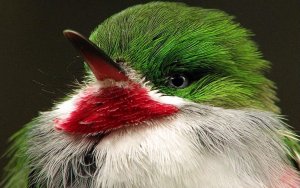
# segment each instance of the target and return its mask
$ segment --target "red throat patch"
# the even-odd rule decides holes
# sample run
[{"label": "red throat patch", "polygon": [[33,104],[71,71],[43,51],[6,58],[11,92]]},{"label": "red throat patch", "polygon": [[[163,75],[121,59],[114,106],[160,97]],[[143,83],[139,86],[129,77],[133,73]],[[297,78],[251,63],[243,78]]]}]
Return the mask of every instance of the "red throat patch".
[{"label": "red throat patch", "polygon": [[121,128],[127,125],[134,126],[144,121],[171,115],[177,112],[178,108],[172,105],[161,103],[150,98],[146,89],[136,84],[133,84],[128,87],[122,88],[116,86],[100,89],[98,91],[88,92],[76,102],[74,112],[73,110],[67,119],[55,119],[56,128],[65,132],[86,134],[103,132]]}]

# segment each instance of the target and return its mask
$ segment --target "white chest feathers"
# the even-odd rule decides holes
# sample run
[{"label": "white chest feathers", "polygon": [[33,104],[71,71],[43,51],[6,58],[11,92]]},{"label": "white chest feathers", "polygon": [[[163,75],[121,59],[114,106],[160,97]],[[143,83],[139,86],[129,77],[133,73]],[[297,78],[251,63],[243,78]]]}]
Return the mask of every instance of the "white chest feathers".
[{"label": "white chest feathers", "polygon": [[245,111],[239,110],[229,110],[200,105],[192,103],[181,106],[180,113],[168,118],[147,122],[142,125],[132,126],[122,130],[117,130],[101,136],[86,137],[70,135],[55,131],[51,125],[52,119],[59,115],[54,112],[43,114],[34,126],[30,135],[30,147],[28,151],[34,176],[33,183],[51,187],[139,188],[249,188],[298,188],[300,183],[299,177],[289,164],[287,160],[280,132],[285,131],[284,125],[271,113]]}]

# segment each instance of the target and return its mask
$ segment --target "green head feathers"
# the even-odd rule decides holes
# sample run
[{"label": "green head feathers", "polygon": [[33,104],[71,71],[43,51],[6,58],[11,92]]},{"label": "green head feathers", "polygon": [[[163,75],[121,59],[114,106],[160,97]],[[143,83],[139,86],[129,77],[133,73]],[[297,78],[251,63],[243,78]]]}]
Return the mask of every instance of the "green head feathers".
[{"label": "green head feathers", "polygon": [[[276,112],[280,112],[274,103],[276,100],[273,83],[262,74],[269,68],[269,63],[262,58],[254,42],[250,40],[251,33],[232,20],[234,18],[219,10],[190,7],[180,3],[155,2],[144,5],[138,5],[127,9],[118,14],[113,16],[97,27],[89,38],[115,60],[120,59],[126,62],[152,83],[153,87],[168,95],[178,96],[195,102],[228,108],[254,108]],[[174,74],[185,75],[189,80],[189,86],[180,89],[172,87],[168,84],[168,78]]]}]

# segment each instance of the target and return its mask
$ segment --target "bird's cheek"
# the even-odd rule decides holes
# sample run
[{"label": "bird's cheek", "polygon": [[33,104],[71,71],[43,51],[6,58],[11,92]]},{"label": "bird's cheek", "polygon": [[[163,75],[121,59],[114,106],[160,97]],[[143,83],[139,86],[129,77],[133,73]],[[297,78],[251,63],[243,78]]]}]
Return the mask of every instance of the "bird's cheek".
[{"label": "bird's cheek", "polygon": [[148,94],[148,91],[137,84],[133,84],[127,87],[120,87],[116,86],[100,89],[95,92],[88,93],[77,100],[74,109],[66,119],[55,119],[55,126],[57,130],[72,133],[91,134],[109,131],[127,126],[136,126],[145,121],[160,118],[171,115],[179,111],[175,105],[161,103],[152,99]]}]

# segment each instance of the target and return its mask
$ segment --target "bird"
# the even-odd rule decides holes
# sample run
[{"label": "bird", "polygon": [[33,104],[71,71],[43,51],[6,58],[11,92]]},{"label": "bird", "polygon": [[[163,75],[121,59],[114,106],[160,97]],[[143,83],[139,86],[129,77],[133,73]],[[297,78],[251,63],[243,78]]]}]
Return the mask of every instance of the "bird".
[{"label": "bird", "polygon": [[300,147],[298,137],[282,116],[277,105],[276,85],[264,75],[270,69],[271,63],[264,59],[256,44],[252,39],[253,33],[236,22],[234,17],[220,10],[189,6],[183,3],[171,2],[151,2],[130,7],[108,18],[94,29],[88,38],[77,32],[69,29],[64,31],[64,35],[83,58],[85,65],[85,76],[83,81],[61,101],[57,101],[50,110],[42,112],[11,137],[11,145],[6,154],[9,159],[6,169],[6,175],[2,183],[3,187],[10,188],[40,187],[59,188],[75,187],[80,188],[251,188],[300,188],[299,164],[300,160]]}]

